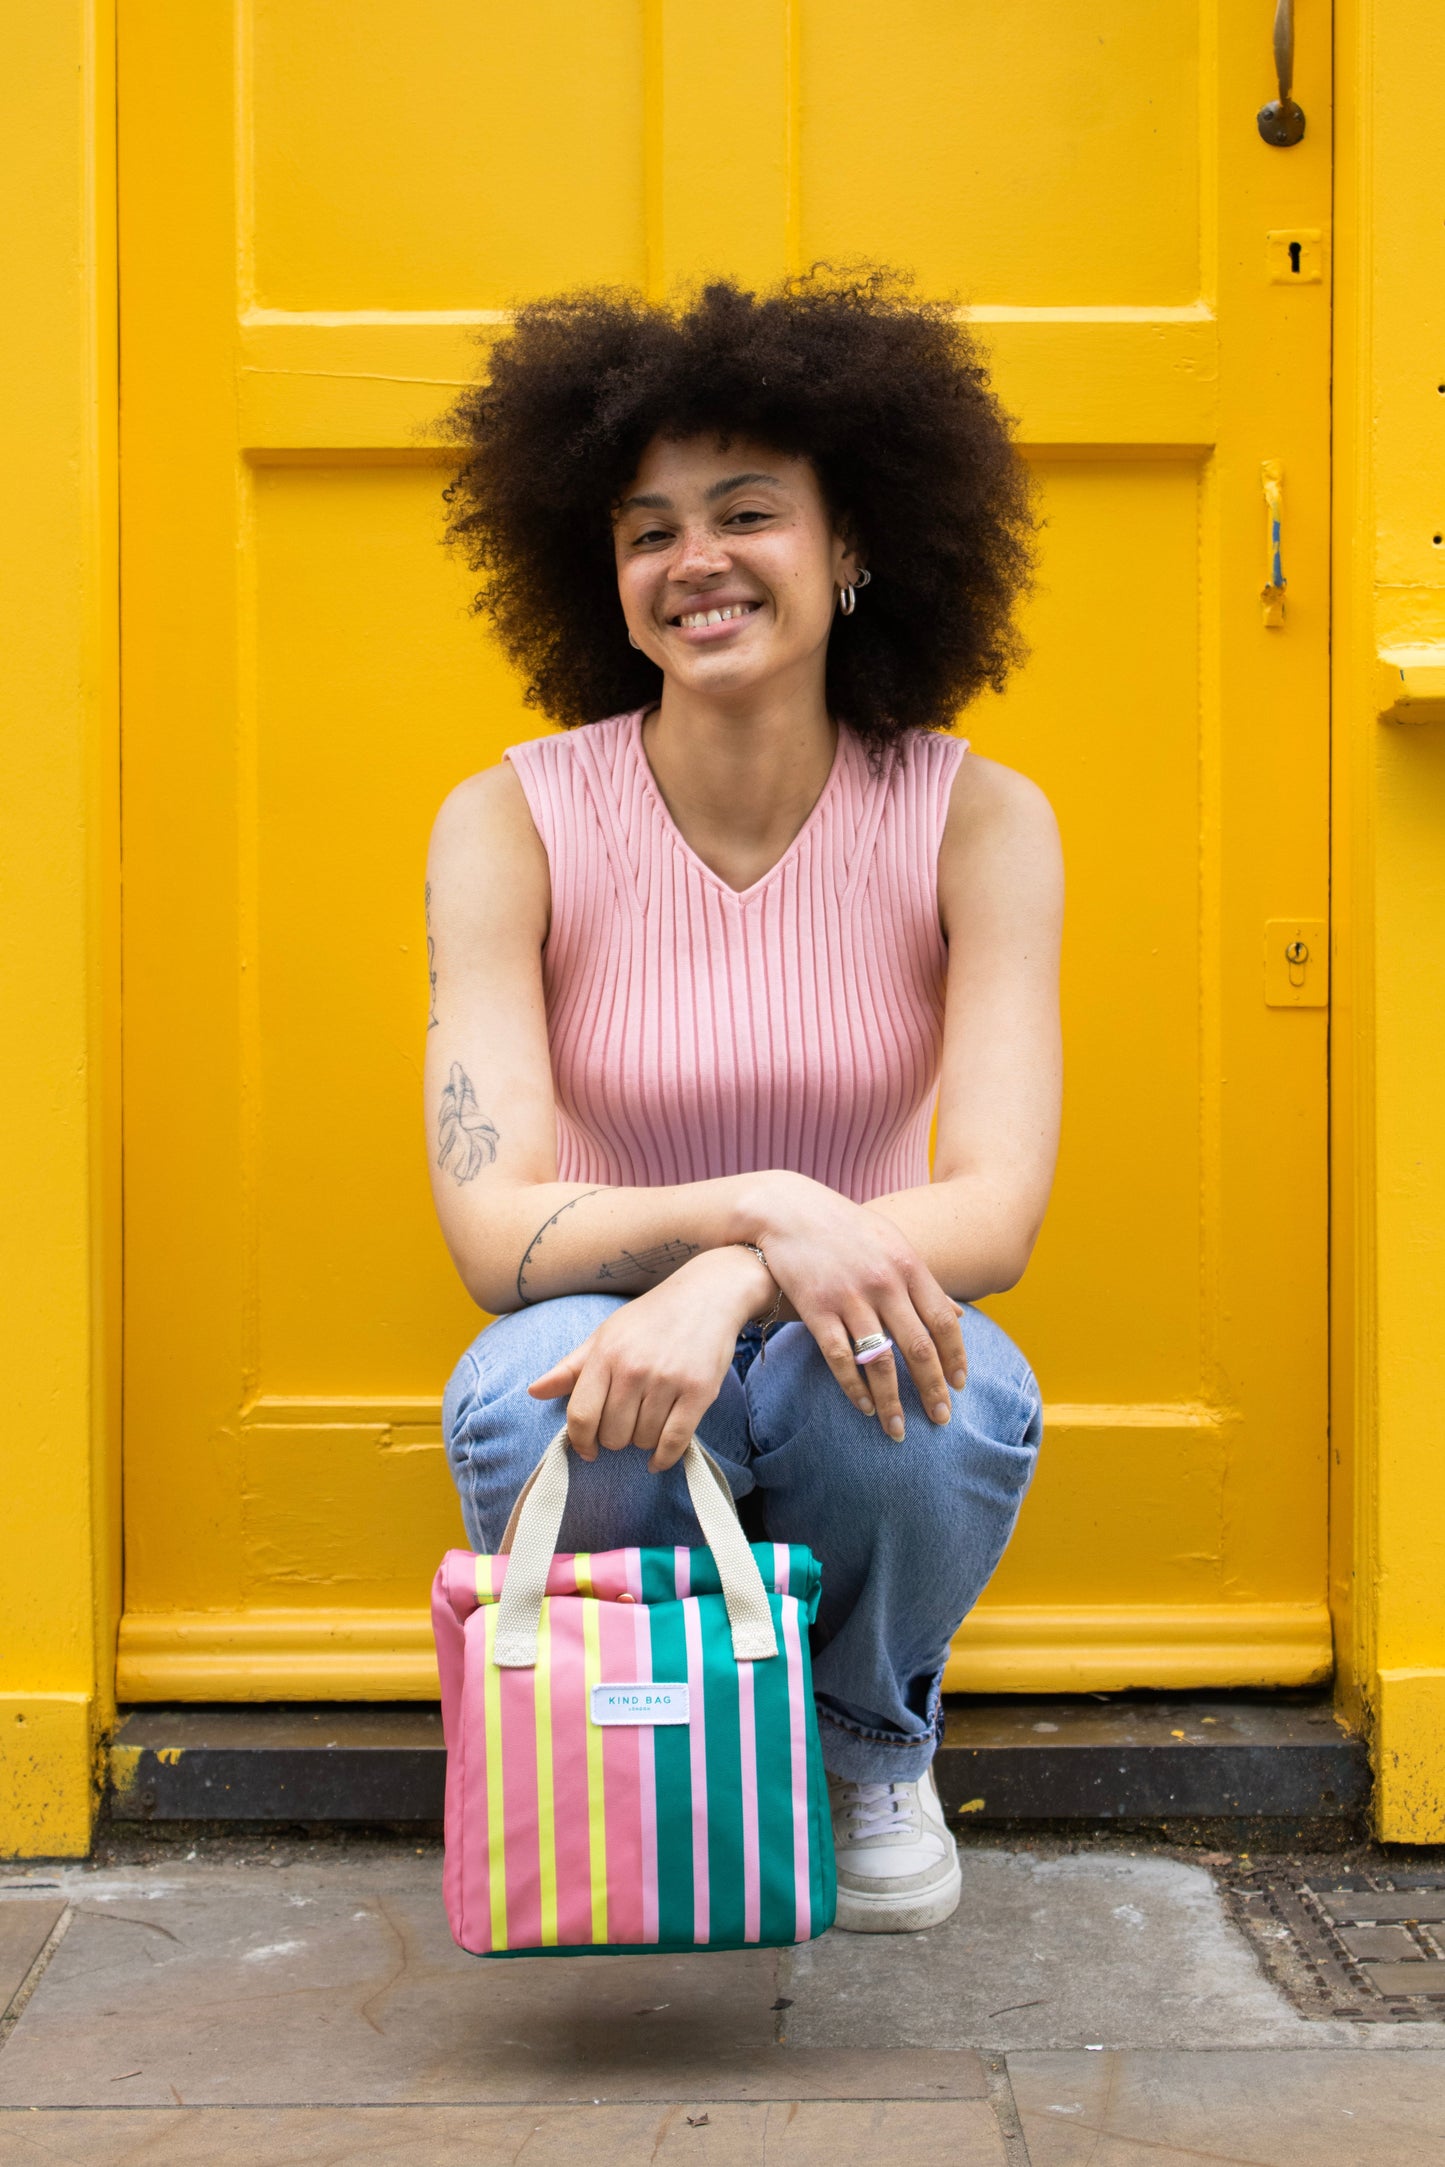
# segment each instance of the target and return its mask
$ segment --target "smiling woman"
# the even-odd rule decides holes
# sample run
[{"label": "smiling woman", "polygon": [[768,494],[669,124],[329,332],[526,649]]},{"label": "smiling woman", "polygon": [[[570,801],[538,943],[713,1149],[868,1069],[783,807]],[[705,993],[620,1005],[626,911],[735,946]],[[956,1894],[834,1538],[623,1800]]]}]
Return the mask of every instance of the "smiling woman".
[{"label": "smiling woman", "polygon": [[825,660],[828,703],[866,743],[882,745],[902,730],[943,727],[984,685],[1000,686],[1019,653],[1012,612],[1030,560],[1029,485],[983,367],[955,310],[917,301],[899,278],[873,272],[847,278],[807,277],[759,299],[719,282],[678,314],[614,292],[557,296],[521,309],[513,336],[495,351],[488,380],[462,397],[453,420],[470,455],[449,492],[451,536],[486,577],[477,601],[527,680],[529,700],[559,723],[588,723],[659,697],[661,656],[629,648],[617,607],[610,514],[638,488],[640,460],[653,439],[725,435],[735,452],[718,479],[744,472],[744,443],[805,460],[840,533],[865,536],[875,594]]},{"label": "smiling woman", "polygon": [[943,733],[966,698],[1002,678],[1015,651],[1010,610],[1027,569],[1028,494],[985,377],[953,317],[881,275],[841,282],[815,277],[761,299],[718,285],[680,314],[609,294],[528,308],[457,417],[470,454],[450,493],[453,535],[485,577],[479,600],[547,714],[583,728],[525,743],[454,791],[437,818],[428,873],[433,991],[426,1083],[434,1194],[454,1260],[479,1304],[497,1314],[452,1377],[443,1422],[471,1541],[493,1551],[563,1401],[578,1468],[560,1540],[574,1550],[689,1542],[694,1523],[676,1462],[696,1430],[769,1540],[809,1544],[824,1566],[814,1677],[834,1804],[841,1925],[883,1932],[935,1924],[957,1903],[958,1867],[931,1776],[947,1647],[1008,1542],[1040,1441],[1039,1393],[1024,1359],[970,1301],[1018,1279],[1044,1214],[1058,1133],[1059,852],[1051,813],[1034,786]]}]

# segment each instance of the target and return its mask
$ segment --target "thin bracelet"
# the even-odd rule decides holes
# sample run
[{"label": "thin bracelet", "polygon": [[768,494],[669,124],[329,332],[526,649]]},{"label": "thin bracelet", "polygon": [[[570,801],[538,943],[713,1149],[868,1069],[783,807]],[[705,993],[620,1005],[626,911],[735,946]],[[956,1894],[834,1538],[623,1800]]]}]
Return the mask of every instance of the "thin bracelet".
[{"label": "thin bracelet", "polygon": [[[767,1334],[777,1320],[783,1302],[783,1293],[775,1278],[777,1292],[773,1305],[765,1319],[753,1319],[748,1322],[760,1324],[761,1332],[759,1351],[760,1359],[765,1360]],[[745,1241],[736,1244],[751,1252],[772,1276],[766,1257],[761,1247],[754,1243]]]}]

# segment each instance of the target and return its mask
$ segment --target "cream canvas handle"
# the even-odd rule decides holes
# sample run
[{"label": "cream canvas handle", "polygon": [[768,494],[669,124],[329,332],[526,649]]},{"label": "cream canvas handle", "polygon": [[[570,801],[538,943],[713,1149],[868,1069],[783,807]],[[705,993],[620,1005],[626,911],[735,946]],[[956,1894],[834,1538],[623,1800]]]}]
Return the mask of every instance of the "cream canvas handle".
[{"label": "cream canvas handle", "polygon": [[[502,1542],[510,1556],[498,1608],[492,1659],[498,1667],[535,1668],[541,1608],[569,1491],[568,1435],[564,1425],[553,1439],[517,1501]],[[741,1662],[776,1656],[777,1640],[761,1576],[739,1522],[725,1476],[695,1438],[687,1445],[681,1463],[703,1536],[716,1561],[731,1628],[734,1656]]]}]

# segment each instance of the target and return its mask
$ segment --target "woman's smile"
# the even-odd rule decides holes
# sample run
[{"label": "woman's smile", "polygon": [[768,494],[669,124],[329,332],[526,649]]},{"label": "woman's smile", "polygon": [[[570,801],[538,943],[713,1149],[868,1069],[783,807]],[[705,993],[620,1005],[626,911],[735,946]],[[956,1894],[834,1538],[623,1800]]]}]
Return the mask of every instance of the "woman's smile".
[{"label": "woman's smile", "polygon": [[747,620],[761,611],[763,604],[758,599],[734,601],[706,601],[689,610],[671,616],[668,620],[669,629],[685,634],[690,645],[714,644],[736,634]]}]

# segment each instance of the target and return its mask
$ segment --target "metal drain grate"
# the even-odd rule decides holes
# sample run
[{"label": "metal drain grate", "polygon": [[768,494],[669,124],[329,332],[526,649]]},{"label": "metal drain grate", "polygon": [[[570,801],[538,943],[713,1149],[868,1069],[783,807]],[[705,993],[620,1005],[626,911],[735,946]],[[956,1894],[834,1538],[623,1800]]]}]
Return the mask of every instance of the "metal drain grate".
[{"label": "metal drain grate", "polygon": [[1285,1868],[1260,1870],[1225,1883],[1230,1910],[1252,1940],[1267,1970],[1305,2016],[1368,2022],[1445,2022],[1445,1877],[1388,1872],[1331,1874]]}]

